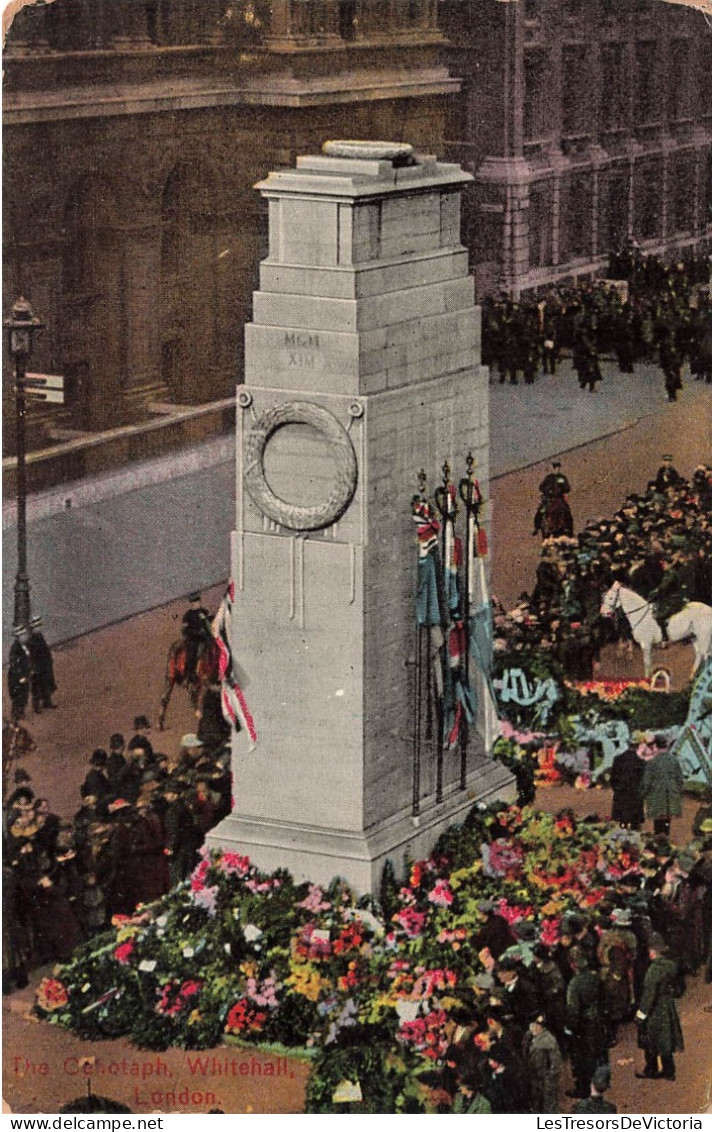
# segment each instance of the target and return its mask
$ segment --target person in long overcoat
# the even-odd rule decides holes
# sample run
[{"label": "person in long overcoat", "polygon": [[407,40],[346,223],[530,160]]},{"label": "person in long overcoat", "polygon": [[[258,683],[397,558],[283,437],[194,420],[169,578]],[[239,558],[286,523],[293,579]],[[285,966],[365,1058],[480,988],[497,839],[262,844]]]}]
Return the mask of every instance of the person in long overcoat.
[{"label": "person in long overcoat", "polygon": [[646,766],[645,760],[639,756],[636,749],[630,747],[613,760],[610,773],[610,782],[613,793],[611,820],[619,823],[621,827],[639,830],[644,822],[644,808],[642,794],[642,782]]},{"label": "person in long overcoat", "polygon": [[28,642],[32,670],[31,685],[31,692],[34,712],[38,713],[44,708],[52,708],[56,706],[52,701],[52,697],[57,689],[51,650],[41,630],[42,622],[40,618],[36,617],[31,620]]},{"label": "person in long overcoat", "polygon": [[583,1099],[589,1095],[590,1082],[596,1069],[601,1065],[608,1063],[608,1053],[606,1025],[602,1010],[602,989],[597,973],[589,969],[588,961],[582,950],[577,947],[572,949],[571,964],[575,972],[567,988],[567,1028],[571,1035],[571,1065],[574,1081],[573,1095]]},{"label": "person in long overcoat", "polygon": [[682,797],[684,782],[681,766],[675,755],[669,750],[664,737],[656,736],[655,744],[660,752],[646,764],[641,787],[647,815],[653,822],[655,833],[669,834],[671,818],[682,816]]},{"label": "person in long overcoat", "polygon": [[530,1022],[527,1055],[529,1072],[531,1111],[535,1113],[554,1113],[558,1111],[560,1082],[563,1060],[560,1049],[555,1037],[546,1026],[544,1015],[538,1015]]},{"label": "person in long overcoat", "polygon": [[680,989],[678,964],[668,956],[666,945],[662,937],[655,935],[649,946],[650,964],[646,973],[636,1018],[639,1024],[639,1044],[645,1051],[645,1065],[642,1073],[636,1073],[637,1077],[675,1079],[674,1052],[684,1050],[684,1041],[675,999]]}]

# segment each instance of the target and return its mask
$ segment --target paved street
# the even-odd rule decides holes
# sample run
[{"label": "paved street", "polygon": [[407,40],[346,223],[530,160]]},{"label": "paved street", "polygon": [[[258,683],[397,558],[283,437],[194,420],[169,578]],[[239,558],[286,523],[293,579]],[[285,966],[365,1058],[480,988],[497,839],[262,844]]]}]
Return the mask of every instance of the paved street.
[{"label": "paved street", "polygon": [[[73,561],[74,578],[65,563],[58,579],[54,573],[50,551],[64,515],[40,500],[46,511],[34,530],[48,524],[41,554],[48,555],[42,571],[32,577],[35,595],[39,595],[43,572],[52,580],[52,599],[61,604],[62,585],[72,583],[80,594],[84,571],[110,571],[118,561],[120,582],[112,585],[120,596],[125,579],[142,579],[141,591],[152,608],[130,618],[117,606],[92,605],[92,616],[104,616],[106,628],[70,639],[55,650],[59,709],[30,717],[29,724],[39,749],[24,761],[38,794],[48,796],[55,812],[70,816],[78,807],[78,790],[90,752],[117,729],[129,735],[133,715],[144,712],[156,720],[167,648],[178,633],[184,600],[161,601],[161,586],[174,585],[169,598],[211,578],[208,561],[227,563],[232,465],[226,458],[186,472],[179,482],[159,479],[123,494],[121,527],[114,528],[109,555],[103,536],[96,554],[88,534]],[[641,490],[658,466],[663,449],[671,449],[679,470],[688,476],[697,462],[711,459],[712,393],[710,387],[688,383],[678,404],[664,404],[641,371],[634,390],[606,366],[604,386],[597,394],[580,393],[569,371],[529,387],[492,386],[492,432],[493,586],[507,604],[532,583],[539,545],[530,532],[540,482],[549,456],[560,454],[572,485],[571,502],[577,526],[593,515],[611,513],[629,490]],[[613,1052],[613,1097],[622,1113],[703,1112],[709,1103],[709,1043],[711,990],[696,980],[682,1003],[688,1053],[680,1055],[678,1082],[639,1082],[633,1076],[633,1062],[640,1062],[631,1031]],[[81,1091],[61,1067],[80,1045],[56,1029],[27,1020],[28,996],[16,994],[4,1000],[5,1092],[11,1104],[21,1111],[47,1111],[49,1095],[65,1100]],[[158,514],[170,493],[182,510],[186,556],[167,580],[145,575],[160,569],[158,555],[148,560],[136,554],[131,531],[150,499],[160,499]],[[223,1106],[233,1111],[299,1111],[305,1074],[302,1068],[269,1093],[254,1075],[231,1086]],[[538,803],[553,809],[572,804],[578,811],[608,813],[609,799],[606,793],[554,789],[539,792]],[[166,733],[152,736],[154,746],[174,756],[181,733],[195,728],[187,697],[178,689],[171,706]],[[52,1082],[12,1072],[15,1057],[49,1061],[57,1069]],[[123,1041],[99,1046],[102,1058],[138,1057]],[[76,513],[97,516],[105,505],[118,505],[105,484],[108,498],[89,501]],[[131,1080],[100,1088],[130,1103]],[[205,545],[197,577],[192,574],[191,548],[197,536]],[[683,841],[695,807],[686,801],[685,817],[673,835]],[[175,1050],[168,1056],[179,1078],[185,1073],[184,1055]],[[221,585],[205,591],[206,604],[215,609],[223,590]],[[199,482],[204,505],[193,511]],[[77,626],[63,615],[54,625]],[[222,496],[213,510],[210,494]],[[155,524],[156,540],[161,543],[160,524]],[[167,495],[152,494],[162,486]]]},{"label": "paved street", "polygon": [[[61,642],[157,606],[198,586],[204,588],[225,578],[229,571],[229,540],[234,521],[234,444],[226,436],[169,458],[158,459],[31,497],[28,508],[30,573],[33,611],[43,617],[49,643]],[[496,548],[511,543],[523,557],[520,589],[529,577],[530,522],[538,501],[536,487],[541,478],[536,462],[564,452],[573,487],[572,504],[577,521],[619,504],[625,491],[641,487],[658,466],[661,449],[671,444],[681,471],[688,474],[699,459],[712,459],[709,436],[712,432],[712,387],[688,381],[677,405],[667,405],[659,369],[638,366],[634,375],[621,375],[612,363],[603,363],[604,380],[595,393],[580,390],[568,361],[555,377],[540,378],[534,386],[491,384],[491,467],[493,478],[524,468],[521,481],[507,482],[506,509],[501,502],[502,480],[497,478],[492,488],[495,510],[495,582],[504,601],[516,598],[517,563]],[[9,500],[3,509],[3,657],[6,661],[11,640],[13,579],[16,568],[15,505]],[[582,445],[617,435],[623,444],[610,444],[618,469],[599,468],[600,448],[582,462]],[[511,525],[517,513],[523,520],[522,532]]]}]

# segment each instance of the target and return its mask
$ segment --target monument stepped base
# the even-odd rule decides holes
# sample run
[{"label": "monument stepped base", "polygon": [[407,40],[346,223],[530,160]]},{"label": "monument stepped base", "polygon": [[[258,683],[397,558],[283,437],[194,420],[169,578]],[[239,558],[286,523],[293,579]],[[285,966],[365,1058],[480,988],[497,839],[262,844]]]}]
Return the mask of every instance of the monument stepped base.
[{"label": "monument stepped base", "polygon": [[358,893],[378,893],[385,862],[390,859],[398,876],[402,874],[405,851],[414,860],[428,857],[439,837],[450,827],[462,822],[474,804],[486,804],[494,800],[513,801],[516,791],[512,777],[503,765],[488,758],[480,761],[469,777],[467,790],[452,788],[446,791],[442,802],[437,804],[433,799],[423,799],[421,815],[414,817],[409,809],[393,816],[387,823],[359,832],[267,819],[253,819],[243,816],[229,817],[219,825],[219,836],[208,835],[207,842],[211,848],[220,848],[245,854],[261,869],[271,872],[286,865],[298,883],[307,880],[326,886],[335,876],[344,876]]}]

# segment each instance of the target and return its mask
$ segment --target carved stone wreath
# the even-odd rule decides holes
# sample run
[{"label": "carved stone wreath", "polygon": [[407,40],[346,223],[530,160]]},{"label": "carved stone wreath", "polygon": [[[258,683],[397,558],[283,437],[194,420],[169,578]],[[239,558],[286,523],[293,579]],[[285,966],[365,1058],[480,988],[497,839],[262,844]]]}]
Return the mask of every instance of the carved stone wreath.
[{"label": "carved stone wreath", "polygon": [[[354,496],[358,478],[356,457],[349,435],[335,416],[323,407],[307,402],[294,401],[268,410],[252,427],[246,438],[244,482],[249,495],[260,510],[279,525],[292,530],[308,531],[322,529],[333,524],[343,515]],[[324,437],[336,462],[336,476],[328,497],[321,505],[303,506],[290,503],[277,496],[268,485],[264,469],[264,453],[269,440],[279,428],[293,423],[310,425]]]}]

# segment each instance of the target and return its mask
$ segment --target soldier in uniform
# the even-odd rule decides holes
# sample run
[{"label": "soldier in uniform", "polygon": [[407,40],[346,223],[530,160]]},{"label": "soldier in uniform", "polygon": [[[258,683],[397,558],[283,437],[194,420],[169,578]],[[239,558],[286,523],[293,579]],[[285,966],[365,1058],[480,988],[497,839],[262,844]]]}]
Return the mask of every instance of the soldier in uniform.
[{"label": "soldier in uniform", "polygon": [[181,634],[187,645],[187,665],[186,678],[189,682],[194,679],[197,665],[202,646],[211,636],[211,619],[208,610],[201,605],[201,595],[197,591],[188,596],[190,604],[182,619]]},{"label": "soldier in uniform", "polygon": [[56,706],[52,701],[52,696],[57,687],[54,675],[52,654],[49,646],[41,630],[42,621],[38,616],[30,621],[30,632],[28,643],[32,669],[31,688],[33,707],[35,713],[40,713],[43,708],[55,708]]},{"label": "soldier in uniform", "polygon": [[558,1100],[563,1059],[559,1046],[554,1036],[546,1026],[544,1014],[538,1013],[530,1020],[527,1059],[529,1071],[531,1111],[535,1113],[553,1113],[558,1111]]},{"label": "soldier in uniform", "polygon": [[662,458],[663,462],[656,475],[654,483],[655,490],[662,494],[669,488],[676,488],[684,485],[684,479],[672,465],[672,454],[664,454]]},{"label": "soldier in uniform", "polygon": [[12,705],[12,720],[16,721],[24,717],[30,694],[32,674],[32,666],[29,645],[29,632],[27,626],[22,625],[13,629],[13,643],[10,650],[8,673],[8,689]]},{"label": "soldier in uniform", "polygon": [[606,1026],[602,1011],[602,990],[598,975],[590,969],[587,957],[581,947],[574,947],[571,952],[570,963],[574,973],[566,992],[567,1014],[567,1029],[571,1035],[571,1065],[575,1087],[569,1094],[582,1099],[588,1096],[590,1084],[595,1070],[602,1064],[608,1064],[608,1054]]},{"label": "soldier in uniform", "polygon": [[646,972],[636,1018],[639,1024],[639,1044],[645,1051],[645,1065],[642,1073],[636,1073],[636,1077],[675,1080],[674,1052],[684,1049],[683,1036],[675,999],[679,989],[678,963],[668,957],[666,945],[662,937],[656,934],[652,937],[649,947],[650,964]]}]

